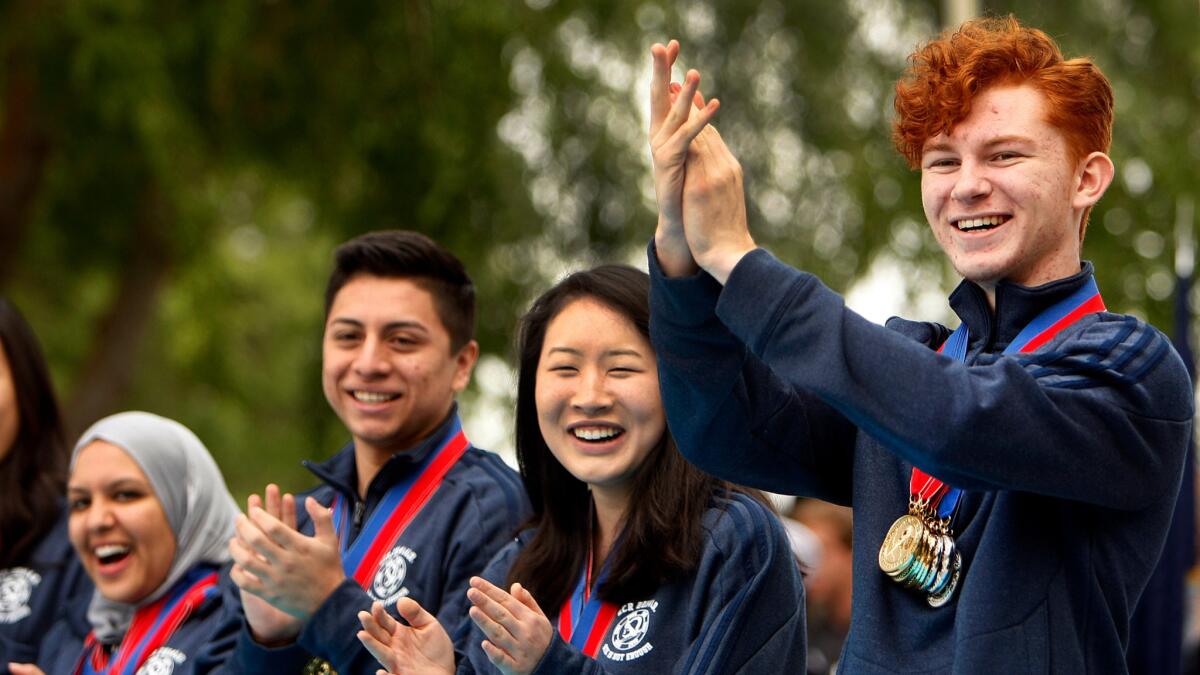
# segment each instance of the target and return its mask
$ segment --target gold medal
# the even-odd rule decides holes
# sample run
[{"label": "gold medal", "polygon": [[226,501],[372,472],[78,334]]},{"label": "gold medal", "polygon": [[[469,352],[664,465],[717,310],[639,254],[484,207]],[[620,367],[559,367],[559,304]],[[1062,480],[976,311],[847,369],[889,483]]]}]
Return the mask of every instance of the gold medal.
[{"label": "gold medal", "polygon": [[940,515],[940,502],[948,487],[914,466],[908,513],[893,522],[882,542],[878,557],[878,563],[882,571],[899,584],[925,595],[929,606],[939,607],[949,602],[959,582],[963,569],[962,557],[956,546],[950,525],[959,492],[955,491],[953,500],[945,511],[946,515]]},{"label": "gold medal", "polygon": [[338,675],[331,665],[328,661],[318,657],[314,657],[306,664],[303,670],[303,675]]},{"label": "gold medal", "polygon": [[942,542],[939,536],[927,526],[925,537],[925,544],[921,558],[921,569],[919,574],[915,574],[908,585],[914,588],[924,590],[931,577],[935,576],[937,569],[937,560],[941,553]]},{"label": "gold medal", "polygon": [[885,537],[879,552],[878,560],[881,570],[894,578],[898,575],[908,571],[914,561],[916,554],[924,539],[924,535],[927,530],[921,519],[911,514],[905,514],[893,523]]}]

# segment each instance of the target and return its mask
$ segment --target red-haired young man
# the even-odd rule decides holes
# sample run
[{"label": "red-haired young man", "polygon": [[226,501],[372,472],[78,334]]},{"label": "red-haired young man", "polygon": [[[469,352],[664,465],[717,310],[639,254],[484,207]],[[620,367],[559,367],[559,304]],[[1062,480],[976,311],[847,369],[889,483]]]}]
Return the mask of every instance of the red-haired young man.
[{"label": "red-haired young man", "polygon": [[893,319],[883,328],[859,317],[815,277],[787,266],[754,244],[747,223],[740,167],[709,122],[719,104],[695,99],[700,75],[690,70],[681,86],[669,83],[678,44],[652,48],[651,141],[660,218],[649,256],[652,273],[652,333],[670,427],[687,457],[718,476],[775,491],[807,495],[854,507],[854,590],[851,628],[838,672],[1124,672],[1130,613],[1159,555],[1177,494],[1193,413],[1190,384],[1182,362],[1162,333],[1133,317],[1106,312],[1081,248],[1088,213],[1111,183],[1112,88],[1088,60],[1065,60],[1052,39],[1009,18],[972,21],[918,49],[897,89],[897,148],[921,174],[922,202],[934,236],[964,280],[950,297],[960,328]]}]

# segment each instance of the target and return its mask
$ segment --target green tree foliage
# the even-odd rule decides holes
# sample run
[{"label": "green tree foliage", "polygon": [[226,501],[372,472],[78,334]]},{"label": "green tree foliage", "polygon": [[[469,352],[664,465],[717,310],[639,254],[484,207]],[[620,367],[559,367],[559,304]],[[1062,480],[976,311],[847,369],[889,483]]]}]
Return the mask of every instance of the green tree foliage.
[{"label": "green tree foliage", "polygon": [[[479,284],[482,369],[465,401],[478,417],[467,426],[486,445],[504,444],[511,383],[508,361],[513,322],[530,298],[569,268],[604,260],[640,261],[655,220],[645,135],[649,44],[677,36],[684,43],[681,66],[701,69],[704,93],[722,98],[718,126],[745,167],[754,235],[786,260],[818,273],[837,289],[848,289],[883,260],[903,268],[911,291],[945,292],[953,282],[921,215],[918,180],[889,146],[891,86],[909,49],[938,29],[937,3],[863,0],[844,3],[730,2],[398,0],[392,3],[98,0],[9,0],[0,6],[0,288],[28,314],[46,345],[74,431],[109,411],[141,407],[185,421],[209,444],[239,494],[270,480],[295,490],[311,482],[296,460],[325,457],[346,440],[319,387],[323,287],[335,243],[372,228],[415,228],[443,242],[463,258]],[[1078,1],[1047,5],[1023,1],[1001,6],[1058,37],[1069,54],[1091,53],[1114,80],[1121,105],[1114,151],[1122,178],[1093,216],[1086,253],[1098,262],[1108,304],[1166,323],[1171,235],[1178,197],[1192,191],[1192,168],[1200,150],[1195,9],[1176,2]]]}]

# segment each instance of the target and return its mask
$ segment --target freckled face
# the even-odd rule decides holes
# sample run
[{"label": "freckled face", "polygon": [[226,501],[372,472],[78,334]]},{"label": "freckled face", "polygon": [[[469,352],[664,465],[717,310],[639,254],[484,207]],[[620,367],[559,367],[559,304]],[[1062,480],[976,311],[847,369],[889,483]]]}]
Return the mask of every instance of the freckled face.
[{"label": "freckled face", "polygon": [[632,478],[667,430],[659,388],[655,356],[649,342],[626,317],[592,298],[581,298],[570,303],[549,323],[537,369],[535,395],[540,430],[550,450],[567,471],[596,490],[604,490],[627,496]]},{"label": "freckled face", "polygon": [[176,552],[176,540],[161,504],[140,466],[122,448],[104,441],[94,441],[80,451],[68,482],[69,519],[68,528],[69,538],[97,589],[104,597],[114,601],[132,604],[140,602],[165,581]]},{"label": "freckled face", "polygon": [[2,345],[0,345],[0,461],[4,460],[11,451],[15,443],[19,429],[19,420],[17,395],[7,355]]},{"label": "freckled face", "polygon": [[456,394],[466,387],[478,351],[473,341],[452,353],[449,334],[435,308],[433,296],[411,280],[360,275],[353,278],[338,291],[328,315],[323,342],[323,387],[325,396],[360,448],[385,454],[408,449],[433,432],[449,412]]},{"label": "freckled face", "polygon": [[1080,222],[1083,208],[1072,201],[1081,173],[1072,161],[1064,136],[1046,121],[1044,96],[1030,85],[990,87],[974,99],[971,113],[948,134],[940,134],[927,141],[922,156],[922,199],[925,213],[937,240],[960,275],[987,288],[1005,279],[1022,285],[1037,285],[1078,273],[1080,264]]}]

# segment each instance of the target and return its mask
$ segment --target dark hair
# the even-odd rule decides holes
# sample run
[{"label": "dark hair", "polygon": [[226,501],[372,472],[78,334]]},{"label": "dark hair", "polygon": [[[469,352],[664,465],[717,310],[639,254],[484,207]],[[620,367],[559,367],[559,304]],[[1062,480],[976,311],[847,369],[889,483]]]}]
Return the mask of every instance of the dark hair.
[{"label": "dark hair", "polygon": [[325,297],[325,313],[327,317],[339,290],[355,276],[362,274],[380,277],[409,279],[431,294],[438,314],[449,334],[452,353],[473,339],[475,324],[475,288],[461,261],[447,250],[426,236],[416,232],[401,230],[387,230],[367,233],[343,243],[334,251],[335,264],[327,285]]},{"label": "dark hair", "polygon": [[19,428],[13,445],[0,463],[0,568],[6,568],[25,561],[33,548],[53,526],[59,516],[65,487],[66,450],[62,434],[60,414],[44,357],[36,338],[28,324],[14,306],[0,297],[0,343],[7,358],[15,392]]},{"label": "dark hair", "polygon": [[[570,474],[552,455],[539,429],[535,398],[536,374],[548,324],[571,302],[582,297],[597,300],[628,319],[649,340],[648,276],[630,266],[606,265],[571,274],[537,299],[519,323],[517,341],[519,368],[516,413],[516,449],[522,477],[534,511],[528,525],[537,531],[518,555],[509,573],[509,584],[518,581],[528,588],[547,612],[554,613],[573,590],[589,549],[590,496],[587,485]],[[645,598],[665,582],[685,575],[697,565],[703,546],[702,518],[715,496],[733,488],[689,464],[679,452],[668,430],[636,473],[619,547],[614,548],[605,581],[597,588],[597,596],[616,604]]]}]

